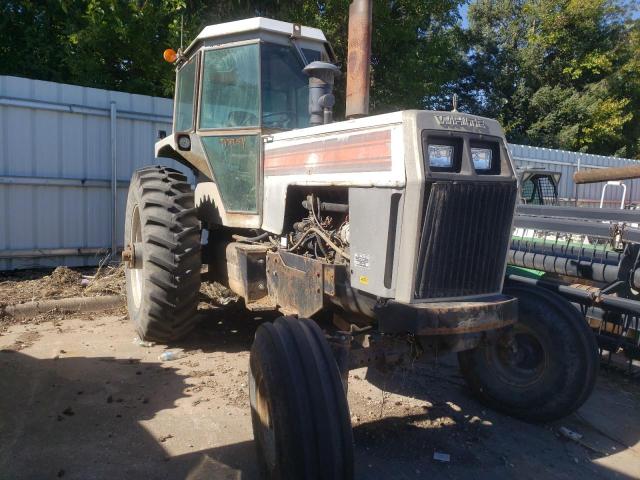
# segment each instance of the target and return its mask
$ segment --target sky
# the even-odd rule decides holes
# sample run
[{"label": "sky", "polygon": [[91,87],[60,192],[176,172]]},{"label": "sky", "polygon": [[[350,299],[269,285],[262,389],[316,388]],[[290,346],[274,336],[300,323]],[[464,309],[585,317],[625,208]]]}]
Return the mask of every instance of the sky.
[{"label": "sky", "polygon": [[[636,19],[640,18],[640,0],[626,0],[626,2],[631,8],[631,18]],[[467,29],[468,25],[468,17],[467,19],[468,11],[468,7],[470,2],[466,2],[460,6],[458,10],[462,20],[462,27]],[[622,1],[625,3],[625,0]]]},{"label": "sky", "polygon": [[459,12],[462,19],[462,26],[463,28],[467,28],[468,24],[467,16],[468,8],[468,3],[466,3],[459,7]]}]

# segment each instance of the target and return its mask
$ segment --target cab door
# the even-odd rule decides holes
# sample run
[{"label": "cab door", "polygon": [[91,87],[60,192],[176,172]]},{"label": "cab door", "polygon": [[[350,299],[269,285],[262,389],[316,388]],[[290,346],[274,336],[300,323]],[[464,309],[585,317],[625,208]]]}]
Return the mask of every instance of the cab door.
[{"label": "cab door", "polygon": [[204,49],[202,58],[200,96],[198,119],[198,135],[214,176],[213,180],[222,202],[224,224],[230,226],[258,226],[260,215],[261,183],[260,76],[259,45],[257,41]]}]

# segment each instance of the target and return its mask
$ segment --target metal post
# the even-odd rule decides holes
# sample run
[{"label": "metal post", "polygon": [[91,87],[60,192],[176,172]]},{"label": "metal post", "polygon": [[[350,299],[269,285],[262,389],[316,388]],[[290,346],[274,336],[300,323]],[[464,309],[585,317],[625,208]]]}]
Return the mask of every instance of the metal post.
[{"label": "metal post", "polygon": [[110,133],[112,170],[111,175],[112,208],[111,217],[111,260],[114,261],[117,254],[117,131],[117,115],[116,102],[111,100],[110,105]]},{"label": "metal post", "polygon": [[[574,202],[574,206],[578,206],[578,193],[579,188],[577,182],[576,184],[574,180],[574,198],[575,198]],[[581,168],[581,156],[578,156],[577,167],[576,172],[573,173],[580,172]]]}]

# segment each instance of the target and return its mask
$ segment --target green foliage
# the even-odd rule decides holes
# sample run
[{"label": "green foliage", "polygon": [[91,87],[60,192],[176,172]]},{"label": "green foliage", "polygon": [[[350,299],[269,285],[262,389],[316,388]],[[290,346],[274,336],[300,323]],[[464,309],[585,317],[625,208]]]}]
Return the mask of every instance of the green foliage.
[{"label": "green foliage", "polygon": [[640,154],[638,147],[638,127],[640,112],[638,100],[638,22],[628,19],[621,5],[612,0],[480,0],[470,6],[469,55],[473,73],[471,83],[477,102],[474,106],[480,113],[500,118],[510,140],[536,145],[594,153],[634,156]]},{"label": "green foliage", "polygon": [[[374,0],[372,45],[371,92],[371,113],[379,113],[414,108],[419,109],[431,106],[442,94],[442,87],[457,80],[459,67],[464,61],[463,51],[460,47],[460,33],[458,8],[462,0]],[[331,42],[339,61],[346,73],[348,18],[349,0],[324,1],[318,9],[316,2],[294,2],[298,7],[284,12],[280,17],[321,28]],[[343,108],[344,75],[338,84],[338,115]]]},{"label": "green foliage", "polygon": [[[173,72],[171,66],[162,61],[161,54],[165,48],[179,46],[180,15],[184,16],[186,44],[206,25],[255,16],[262,16],[312,25],[322,29],[331,41],[341,63],[345,63],[346,55],[349,0],[337,0],[329,2],[305,1],[255,1],[233,0],[210,2],[202,0],[49,0],[42,2],[18,0],[7,0],[0,9],[0,73],[155,95],[173,95]],[[457,8],[464,0],[375,0],[372,79],[375,87],[372,93],[372,111],[379,112],[405,108],[425,108],[425,97],[438,95],[442,85],[457,80],[456,63],[463,63],[463,53],[457,42],[460,37]],[[343,98],[344,76],[338,83],[338,98]]]},{"label": "green foliage", "polygon": [[[465,0],[374,0],[371,113],[413,108],[449,109],[451,94],[459,94],[461,109],[501,120],[510,141],[587,152],[640,157],[640,21],[632,19],[621,0],[474,0],[469,6],[469,27],[463,30],[458,11]],[[349,0],[316,1],[271,0],[11,0],[4,0],[0,5],[0,73],[152,95],[173,96],[174,70],[160,57],[166,47],[179,47],[181,16],[184,20],[184,40],[185,46],[206,25],[255,16],[263,16],[315,26],[325,31],[345,72]],[[343,110],[345,76],[337,83],[337,118]]]},{"label": "green foliage", "polygon": [[180,17],[178,12],[186,8],[184,0],[157,0],[135,1],[111,0],[48,0],[44,1],[6,0],[0,8],[0,73],[105,88],[155,95],[170,94],[172,90],[172,68],[159,57],[165,47],[178,43]]}]

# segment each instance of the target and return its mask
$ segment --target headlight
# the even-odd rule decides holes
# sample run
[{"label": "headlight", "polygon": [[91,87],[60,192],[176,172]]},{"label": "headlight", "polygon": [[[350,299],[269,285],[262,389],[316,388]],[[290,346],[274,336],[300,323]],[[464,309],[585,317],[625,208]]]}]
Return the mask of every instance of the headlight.
[{"label": "headlight", "polygon": [[432,167],[448,168],[452,167],[454,147],[445,145],[429,145],[428,148],[429,165]]},{"label": "headlight", "polygon": [[477,170],[490,170],[492,167],[492,150],[483,148],[471,148],[471,154],[474,167]]}]

